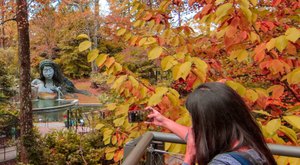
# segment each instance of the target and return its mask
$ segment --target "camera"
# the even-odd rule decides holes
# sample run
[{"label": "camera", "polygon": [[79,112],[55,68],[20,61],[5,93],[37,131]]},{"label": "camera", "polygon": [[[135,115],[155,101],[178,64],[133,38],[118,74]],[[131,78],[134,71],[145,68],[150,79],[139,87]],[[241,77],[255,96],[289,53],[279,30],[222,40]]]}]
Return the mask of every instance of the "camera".
[{"label": "camera", "polygon": [[129,111],[128,114],[128,119],[129,123],[133,123],[146,121],[150,122],[153,120],[147,117],[151,112],[151,110],[131,110],[133,111]]}]

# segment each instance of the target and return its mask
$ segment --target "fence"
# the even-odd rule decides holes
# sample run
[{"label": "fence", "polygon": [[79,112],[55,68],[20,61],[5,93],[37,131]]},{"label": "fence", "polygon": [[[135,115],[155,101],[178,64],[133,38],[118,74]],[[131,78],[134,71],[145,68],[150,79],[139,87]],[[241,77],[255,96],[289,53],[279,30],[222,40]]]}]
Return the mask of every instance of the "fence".
[{"label": "fence", "polygon": [[[163,143],[166,142],[185,144],[185,142],[177,136],[175,134],[158,132],[146,132],[145,134],[140,137],[129,142],[125,145],[124,152],[124,159],[125,159],[122,164],[123,165],[134,165],[139,164],[139,162],[147,149],[150,153],[152,152],[153,154],[153,151],[158,152],[157,156],[153,156],[149,158],[149,153],[147,155],[146,162],[147,165],[152,165],[154,164],[161,165],[165,163],[161,160],[162,154],[167,153],[164,151],[159,149],[163,149]],[[295,157],[296,157],[300,158],[300,147],[290,146],[281,145],[275,144],[268,144],[268,146],[273,154],[276,155]],[[159,148],[155,148],[155,146],[159,146]],[[157,143],[160,142],[162,143]]]}]

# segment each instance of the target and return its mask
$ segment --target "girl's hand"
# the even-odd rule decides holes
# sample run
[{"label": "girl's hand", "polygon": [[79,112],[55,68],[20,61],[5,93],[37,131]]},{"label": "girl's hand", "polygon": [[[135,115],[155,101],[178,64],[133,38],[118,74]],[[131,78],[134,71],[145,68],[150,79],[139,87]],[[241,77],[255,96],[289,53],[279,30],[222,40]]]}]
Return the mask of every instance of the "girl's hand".
[{"label": "girl's hand", "polygon": [[150,110],[153,112],[149,114],[148,117],[149,118],[153,120],[150,122],[146,122],[149,123],[153,124],[157,126],[161,126],[165,127],[166,125],[166,123],[169,119],[164,116],[161,114],[156,110],[152,107],[146,107],[146,110]]},{"label": "girl's hand", "polygon": [[196,149],[194,135],[193,131],[191,127],[189,127],[187,138],[186,152],[184,160],[184,162],[190,165],[190,164],[194,164],[195,163],[196,153]]}]

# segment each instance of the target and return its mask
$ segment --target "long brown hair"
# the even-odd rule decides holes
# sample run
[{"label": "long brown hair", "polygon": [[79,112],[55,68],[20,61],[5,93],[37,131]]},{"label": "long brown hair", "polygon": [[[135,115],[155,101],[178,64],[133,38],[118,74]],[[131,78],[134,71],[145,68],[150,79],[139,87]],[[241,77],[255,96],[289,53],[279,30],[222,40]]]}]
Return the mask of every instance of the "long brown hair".
[{"label": "long brown hair", "polygon": [[[266,160],[266,164],[271,165],[276,164],[274,159],[264,140],[263,136],[260,129],[251,115],[248,107],[243,100],[233,89],[222,83],[206,83],[201,85],[193,92],[189,95],[186,102],[186,106],[190,113],[192,118],[193,129],[195,137],[196,151],[196,161],[200,164],[208,164],[217,154],[234,151],[244,146],[248,146],[258,152],[263,159]],[[238,145],[233,148],[232,145],[236,141],[238,141]]]}]

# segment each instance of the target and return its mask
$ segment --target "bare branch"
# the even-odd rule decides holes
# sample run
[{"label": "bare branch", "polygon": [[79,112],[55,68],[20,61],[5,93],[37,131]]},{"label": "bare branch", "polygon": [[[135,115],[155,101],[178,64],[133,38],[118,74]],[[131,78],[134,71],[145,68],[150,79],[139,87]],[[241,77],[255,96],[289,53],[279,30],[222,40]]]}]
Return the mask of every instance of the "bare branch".
[{"label": "bare branch", "polygon": [[6,23],[10,21],[16,21],[16,17],[12,17],[14,18],[7,19],[1,22],[0,21],[0,25],[4,25]]}]

